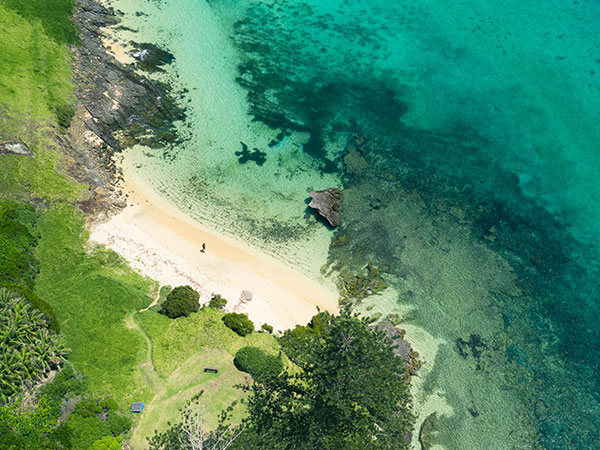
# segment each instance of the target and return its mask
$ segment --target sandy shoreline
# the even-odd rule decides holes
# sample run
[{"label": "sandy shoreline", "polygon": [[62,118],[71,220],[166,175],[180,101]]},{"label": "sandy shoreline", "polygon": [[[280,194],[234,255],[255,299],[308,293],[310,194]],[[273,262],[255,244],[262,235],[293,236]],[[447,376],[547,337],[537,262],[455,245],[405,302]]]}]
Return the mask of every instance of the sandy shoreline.
[{"label": "sandy shoreline", "polygon": [[[208,301],[212,293],[218,293],[228,299],[227,310],[247,313],[258,327],[265,322],[272,325],[278,330],[285,330],[297,324],[306,324],[317,311],[317,307],[323,310],[337,311],[337,293],[287,266],[281,262],[240,242],[235,242],[203,227],[192,219],[188,217],[155,192],[130,168],[123,166],[124,182],[123,189],[128,195],[127,208],[107,222],[93,225],[90,231],[90,241],[105,245],[125,257],[136,270],[158,281],[162,285],[192,285],[201,295],[201,302]],[[239,301],[243,290],[253,292],[252,300],[246,303]],[[206,243],[206,253],[201,253],[202,243]]]}]

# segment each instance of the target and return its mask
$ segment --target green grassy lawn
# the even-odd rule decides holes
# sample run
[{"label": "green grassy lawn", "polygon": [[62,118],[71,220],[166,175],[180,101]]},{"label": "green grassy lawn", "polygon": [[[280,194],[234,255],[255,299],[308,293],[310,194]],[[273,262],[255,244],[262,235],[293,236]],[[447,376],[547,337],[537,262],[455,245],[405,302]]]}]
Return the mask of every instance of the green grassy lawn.
[{"label": "green grassy lawn", "polygon": [[[0,83],[0,102],[15,120],[25,120],[30,124],[38,125],[41,121],[53,119],[55,108],[67,104],[73,104],[74,100],[71,79],[70,56],[65,37],[61,37],[69,26],[68,16],[58,14],[58,3],[64,3],[63,0],[49,2],[44,0],[0,0]],[[16,127],[3,127],[4,132],[14,131]],[[51,35],[47,34],[48,30],[52,31]]]},{"label": "green grassy lawn", "polygon": [[149,304],[156,285],[131,270],[115,252],[98,249],[89,254],[84,246],[87,237],[84,231],[82,219],[71,207],[56,207],[42,216],[39,227],[42,237],[36,251],[40,271],[35,284],[36,291],[52,306],[72,352],[69,359],[79,371],[86,376],[93,391],[113,398],[123,407],[127,407],[132,400],[140,395],[147,395],[148,389],[142,377],[140,365],[146,357],[146,345],[139,333],[127,327],[126,317],[136,310]]},{"label": "green grassy lawn", "polygon": [[[215,426],[219,412],[241,396],[241,392],[236,386],[248,380],[247,375],[234,367],[233,360],[236,352],[241,348],[249,345],[259,347],[269,354],[278,354],[278,343],[273,336],[256,332],[242,338],[225,326],[221,319],[223,313],[215,309],[206,308],[196,313],[174,320],[153,311],[138,312],[134,317],[137,323],[150,340],[152,347],[151,355],[152,363],[146,366],[147,371],[153,371],[158,380],[154,398],[147,400],[144,412],[138,419],[132,440],[133,448],[138,449],[146,448],[146,437],[151,437],[155,430],[164,431],[169,421],[173,422],[179,418],[179,410],[191,396],[203,390],[203,399],[206,410],[206,423],[209,428]],[[213,367],[219,370],[218,374],[204,373],[204,367]],[[244,410],[238,409],[237,414],[241,414]]]}]

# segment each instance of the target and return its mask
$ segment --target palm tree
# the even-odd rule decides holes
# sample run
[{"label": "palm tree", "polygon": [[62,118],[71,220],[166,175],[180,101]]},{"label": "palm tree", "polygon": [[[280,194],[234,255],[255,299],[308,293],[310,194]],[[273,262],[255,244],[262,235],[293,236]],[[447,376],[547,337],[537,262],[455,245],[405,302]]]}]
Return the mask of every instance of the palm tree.
[{"label": "palm tree", "polygon": [[64,345],[64,340],[48,328],[47,323],[42,314],[13,292],[5,289],[0,289],[0,402],[4,403],[13,395],[23,389],[25,385],[37,382],[41,379],[51,370],[60,367],[69,351]]}]

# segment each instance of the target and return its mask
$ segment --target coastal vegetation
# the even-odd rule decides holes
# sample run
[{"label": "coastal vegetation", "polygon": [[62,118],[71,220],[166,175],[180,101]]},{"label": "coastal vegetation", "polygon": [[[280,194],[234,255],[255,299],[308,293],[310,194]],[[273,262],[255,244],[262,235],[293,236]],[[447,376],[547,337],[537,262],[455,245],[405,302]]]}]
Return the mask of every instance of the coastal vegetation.
[{"label": "coastal vegetation", "polygon": [[[198,448],[192,438],[199,435],[215,449],[233,448],[238,449],[398,449],[409,448],[409,437],[414,421],[410,408],[408,377],[403,359],[395,355],[388,337],[370,327],[367,321],[345,312],[338,316],[323,312],[316,315],[308,325],[286,331],[281,339],[282,349],[292,363],[285,371],[277,375],[263,373],[244,389],[248,392],[245,402],[248,414],[238,425],[230,408],[223,410],[218,427],[210,428],[195,422],[195,435],[184,432],[190,428],[189,415],[197,417],[205,410],[201,407],[194,412],[184,407],[182,420],[162,433],[158,433],[150,440],[151,450],[188,450]],[[236,356],[236,362],[252,370],[259,366],[260,350],[245,346]]]},{"label": "coastal vegetation", "polygon": [[224,309],[227,303],[227,300],[220,295],[218,294],[213,294],[209,302],[208,306],[213,308],[220,309]]},{"label": "coastal vegetation", "polygon": [[223,316],[223,321],[227,327],[239,334],[241,336],[246,336],[254,331],[254,324],[249,319],[246,314],[232,312],[227,314]]},{"label": "coastal vegetation", "polygon": [[121,442],[123,433],[130,429],[132,424],[129,418],[119,412],[117,403],[110,399],[100,399],[89,394],[87,383],[81,376],[76,374],[68,365],[49,382],[29,396],[15,398],[10,402],[0,406],[0,448],[4,450],[36,449],[48,449],[59,448],[77,450],[87,450],[91,448],[100,448],[98,442]]},{"label": "coastal vegetation", "polygon": [[161,306],[160,312],[173,319],[179,317],[187,316],[193,312],[197,311],[199,307],[199,293],[189,286],[180,286],[175,288],[167,295],[166,299]]},{"label": "coastal vegetation", "polygon": [[62,337],[57,336],[55,332],[48,328],[48,324],[42,313],[34,309],[28,303],[13,292],[0,288],[0,403],[7,402],[10,397],[22,391],[24,387],[32,385],[39,381],[53,369],[58,369],[64,362],[69,350],[63,346]]},{"label": "coastal vegetation", "polygon": [[279,356],[267,355],[264,351],[257,347],[248,346],[242,348],[236,353],[234,361],[235,364],[238,369],[250,374],[254,380],[259,381],[267,377],[273,377],[278,375],[283,369],[283,362]]}]

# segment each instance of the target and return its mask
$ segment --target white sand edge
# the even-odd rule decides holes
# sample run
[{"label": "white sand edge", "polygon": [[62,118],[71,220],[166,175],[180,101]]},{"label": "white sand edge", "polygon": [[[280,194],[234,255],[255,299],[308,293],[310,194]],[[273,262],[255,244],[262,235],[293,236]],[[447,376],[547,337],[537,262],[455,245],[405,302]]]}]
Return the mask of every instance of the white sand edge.
[{"label": "white sand edge", "polygon": [[[128,205],[123,211],[106,222],[92,225],[89,236],[92,243],[100,243],[122,255],[140,273],[158,281],[162,285],[191,285],[201,294],[201,302],[208,302],[212,293],[219,293],[228,300],[227,310],[247,313],[258,328],[263,323],[270,323],[277,331],[292,328],[297,324],[306,324],[317,311],[317,306],[322,310],[336,312],[338,301],[337,293],[287,266],[274,258],[244,244],[218,235],[187,216],[155,192],[133,170],[123,167],[125,181],[122,188],[128,195]],[[245,303],[240,301],[242,290],[253,292],[252,300]],[[201,245],[206,242],[206,253],[201,253]]]}]

